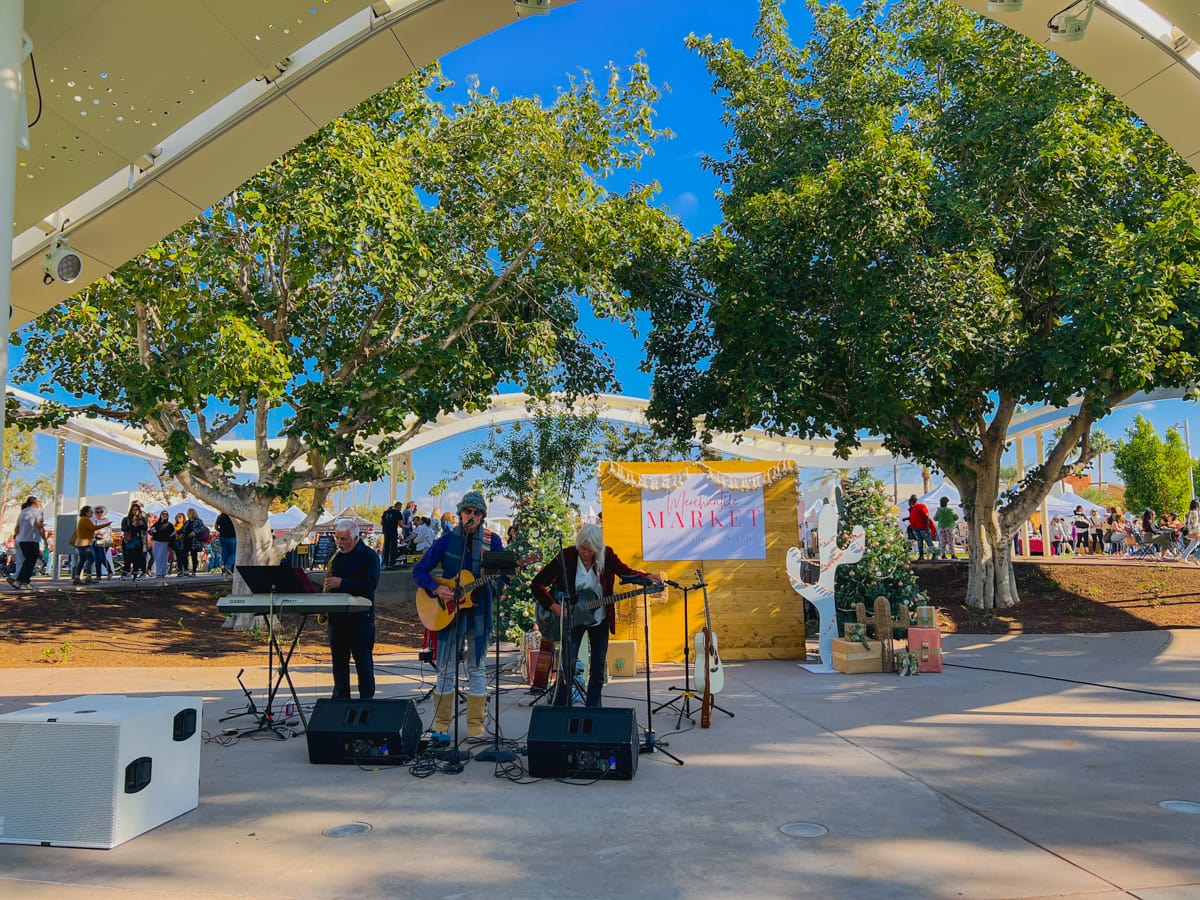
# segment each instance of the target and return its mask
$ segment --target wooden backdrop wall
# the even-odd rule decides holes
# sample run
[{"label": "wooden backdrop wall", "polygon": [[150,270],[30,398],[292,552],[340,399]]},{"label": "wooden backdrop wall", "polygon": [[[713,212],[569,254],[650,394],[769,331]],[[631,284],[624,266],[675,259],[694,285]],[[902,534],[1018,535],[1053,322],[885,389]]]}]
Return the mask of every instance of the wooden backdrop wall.
[{"label": "wooden backdrop wall", "polygon": [[[763,560],[655,561],[645,562],[642,555],[641,490],[618,479],[607,462],[599,467],[605,541],[630,565],[650,572],[661,572],[668,578],[686,586],[695,583],[695,569],[701,569],[707,582],[711,622],[718,639],[720,655],[727,660],[804,658],[806,652],[802,597],[790,586],[785,565],[787,548],[799,545],[796,478],[794,472],[763,488],[767,555]],[[683,661],[683,593],[669,587],[650,607],[652,662]],[[641,601],[619,601],[616,640],[637,640],[638,669],[642,671],[644,658]],[[618,463],[622,470],[640,475],[701,471],[692,463]],[[765,473],[779,463],[752,461],[704,462],[712,471],[734,473]],[[688,592],[688,641],[704,623],[702,591]]]}]

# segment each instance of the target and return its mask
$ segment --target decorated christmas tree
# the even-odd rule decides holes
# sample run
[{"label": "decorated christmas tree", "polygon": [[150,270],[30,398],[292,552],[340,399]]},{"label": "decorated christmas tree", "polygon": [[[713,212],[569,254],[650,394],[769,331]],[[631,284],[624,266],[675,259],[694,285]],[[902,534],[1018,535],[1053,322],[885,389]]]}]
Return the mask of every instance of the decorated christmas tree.
[{"label": "decorated christmas tree", "polygon": [[885,491],[884,484],[866,469],[859,469],[842,481],[839,514],[839,531],[845,535],[856,525],[861,525],[866,533],[866,547],[861,563],[840,569],[836,573],[836,599],[839,630],[845,621],[854,621],[854,605],[861,602],[869,609],[873,608],[876,596],[888,597],[893,615],[898,616],[901,605],[911,609],[927,601],[910,566],[910,548],[894,511],[893,501]]}]

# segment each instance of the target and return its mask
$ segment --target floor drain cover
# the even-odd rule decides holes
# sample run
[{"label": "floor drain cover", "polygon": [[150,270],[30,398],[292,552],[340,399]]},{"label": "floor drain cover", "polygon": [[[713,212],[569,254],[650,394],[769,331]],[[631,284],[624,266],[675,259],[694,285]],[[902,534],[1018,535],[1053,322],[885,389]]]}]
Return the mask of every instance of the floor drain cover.
[{"label": "floor drain cover", "polygon": [[1200,803],[1191,801],[1175,800],[1168,800],[1160,802],[1159,806],[1169,811],[1195,814],[1200,812]]},{"label": "floor drain cover", "polygon": [[828,829],[824,826],[818,823],[806,822],[791,822],[780,826],[779,831],[788,836],[795,837],[809,838],[822,836],[828,833]]},{"label": "floor drain cover", "polygon": [[371,826],[366,823],[356,822],[352,823],[339,825],[324,829],[321,833],[325,836],[337,838],[355,836],[367,832],[371,830]]}]

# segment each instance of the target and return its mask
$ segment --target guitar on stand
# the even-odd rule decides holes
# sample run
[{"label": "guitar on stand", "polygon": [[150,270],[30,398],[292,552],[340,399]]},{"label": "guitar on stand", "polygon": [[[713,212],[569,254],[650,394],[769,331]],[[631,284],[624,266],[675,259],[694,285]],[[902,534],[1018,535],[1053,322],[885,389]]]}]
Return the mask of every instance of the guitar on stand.
[{"label": "guitar on stand", "polygon": [[699,568],[696,572],[697,584],[702,590],[704,605],[705,625],[695,636],[696,661],[695,680],[702,693],[701,712],[701,728],[709,728],[711,723],[711,713],[714,708],[719,710],[731,717],[735,717],[733,713],[715,704],[715,695],[723,689],[724,683],[723,667],[719,656],[717,635],[712,630],[707,585],[704,581],[702,572]]}]

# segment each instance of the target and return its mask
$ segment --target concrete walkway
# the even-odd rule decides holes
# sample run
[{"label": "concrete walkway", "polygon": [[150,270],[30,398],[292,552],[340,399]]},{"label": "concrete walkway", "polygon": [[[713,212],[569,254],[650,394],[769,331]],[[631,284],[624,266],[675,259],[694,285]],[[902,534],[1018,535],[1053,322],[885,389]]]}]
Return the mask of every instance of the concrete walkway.
[{"label": "concrete walkway", "polygon": [[[678,768],[663,754],[643,755],[634,780],[583,785],[497,778],[494,764],[470,761],[462,773],[415,778],[408,769],[309,765],[305,739],[210,741],[201,749],[200,807],[110,851],[0,845],[0,895],[6,898],[187,896],[208,897],[754,898],[1029,898],[1050,896],[1200,898],[1200,816],[1166,810],[1159,801],[1200,799],[1195,743],[1200,727],[1200,632],[1160,631],[1088,636],[947,636],[946,673],[904,679],[888,675],[813,675],[784,660],[729,664],[719,702],[737,717],[715,713],[711,729],[675,732],[677,716],[670,708],[652,718],[657,734],[686,764]],[[232,669],[60,669],[4,670],[0,712],[87,693],[204,694],[207,734],[220,735],[218,718],[243,706]],[[418,698],[428,686],[416,661],[407,656],[386,659],[382,695]],[[530,697],[516,679],[506,679],[501,718],[504,734],[524,743]],[[646,725],[645,680],[617,678],[606,689],[606,705],[629,705]],[[328,671],[297,669],[294,678],[307,703],[328,692]],[[669,699],[683,669],[663,664],[652,675],[654,703]],[[828,832],[816,837],[791,837],[779,828],[797,822],[820,824]],[[356,837],[325,837],[322,830],[359,821],[372,829]],[[260,693],[267,674],[247,671],[243,678]]]}]

